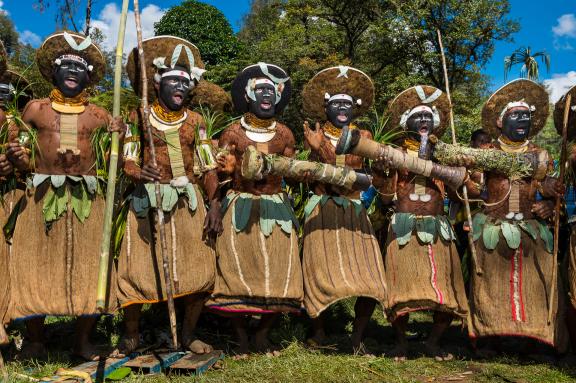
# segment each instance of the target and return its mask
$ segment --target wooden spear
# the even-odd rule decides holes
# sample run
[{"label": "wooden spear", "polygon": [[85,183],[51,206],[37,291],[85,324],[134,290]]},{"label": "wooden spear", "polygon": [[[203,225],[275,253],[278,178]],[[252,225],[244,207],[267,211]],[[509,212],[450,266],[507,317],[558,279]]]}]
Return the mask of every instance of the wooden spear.
[{"label": "wooden spear", "polygon": [[[462,195],[466,213],[467,222],[469,227],[468,236],[468,241],[472,262],[474,265],[475,271],[477,275],[482,275],[483,271],[477,261],[477,257],[476,252],[473,235],[474,235],[473,231],[472,218],[466,185],[464,185],[462,189]],[[441,54],[446,90],[449,106],[449,112],[451,131],[453,145],[457,144],[454,121],[453,108],[451,98],[447,68],[441,33],[439,29],[437,29],[437,33]]]},{"label": "wooden spear", "polygon": [[[164,213],[162,209],[162,199],[160,189],[160,183],[155,180],[155,192],[159,230],[161,246],[161,252],[166,289],[167,301],[173,346],[176,350],[178,346],[176,320],[173,292],[173,282],[171,277],[167,252],[167,243],[166,239]],[[140,68],[142,85],[141,90],[142,95],[141,100],[143,112],[143,123],[147,132],[149,143],[150,153],[152,164],[157,167],[156,155],[152,132],[149,120],[148,88],[147,71],[143,43],[141,21],[139,9],[139,0],[134,0],[134,8]]]},{"label": "wooden spear", "polygon": [[[108,287],[108,279],[110,258],[111,238],[117,170],[118,164],[119,142],[119,132],[113,132],[111,138],[111,144],[108,173],[104,225],[101,244],[97,291],[97,309],[103,312],[106,308],[106,298]],[[121,85],[123,49],[129,0],[123,0],[120,21],[116,51],[113,105],[113,117],[120,116],[120,107]]]},{"label": "wooden spear", "polygon": [[[555,201],[554,220],[554,232],[553,255],[552,285],[550,289],[548,313],[548,325],[550,325],[552,320],[553,301],[556,290],[557,278],[557,256],[559,249],[559,238],[560,216],[562,201],[562,196],[557,196]],[[563,181],[565,177],[566,164],[567,158],[567,134],[571,103],[571,95],[569,92],[566,97],[563,119],[562,138],[562,143],[559,167],[559,180]]]}]

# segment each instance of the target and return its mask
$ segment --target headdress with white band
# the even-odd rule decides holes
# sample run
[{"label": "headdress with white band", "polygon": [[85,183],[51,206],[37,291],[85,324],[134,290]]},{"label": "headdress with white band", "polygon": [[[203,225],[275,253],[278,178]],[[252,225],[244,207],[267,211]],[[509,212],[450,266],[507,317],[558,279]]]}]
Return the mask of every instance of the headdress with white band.
[{"label": "headdress with white band", "polygon": [[[80,52],[88,48],[92,44],[91,37],[87,36],[84,40],[79,43],[78,44],[71,34],[64,32],[63,35],[65,40],[72,49],[76,51]],[[62,61],[67,60],[78,62],[84,65],[89,71],[93,71],[93,66],[88,63],[85,59],[77,55],[71,54],[65,54],[53,60],[56,65],[61,65]]]},{"label": "headdress with white band", "polygon": [[530,105],[527,103],[521,100],[522,101],[509,102],[504,108],[500,114],[499,118],[500,120],[503,118],[507,111],[515,107],[523,107],[527,108],[530,112],[534,112],[536,109],[534,105]]},{"label": "headdress with white band", "polygon": [[290,79],[289,77],[283,78],[279,78],[271,74],[268,70],[268,64],[263,62],[259,62],[258,64],[262,72],[266,78],[252,78],[248,80],[245,88],[246,94],[251,100],[256,101],[255,92],[256,85],[263,84],[268,84],[273,86],[275,90],[276,97],[275,104],[278,104],[280,102],[284,88],[284,83]]},{"label": "headdress with white band", "polygon": [[[184,44],[178,44],[173,51],[169,66],[166,65],[166,57],[156,57],[153,61],[154,66],[159,70],[162,69],[170,69],[161,74],[157,72],[154,77],[155,82],[159,83],[163,77],[172,76],[177,76],[184,77],[190,80],[193,79],[199,82],[206,70],[200,68],[195,66],[195,62],[193,54],[190,48]],[[183,71],[174,69],[181,55],[183,49],[186,54],[190,69],[190,73]]]},{"label": "headdress with white band", "polygon": [[407,110],[402,114],[400,121],[400,126],[404,128],[406,127],[406,124],[409,117],[418,112],[428,111],[432,113],[433,117],[434,127],[437,128],[440,124],[440,116],[439,112],[435,106],[429,107],[431,106],[425,105],[432,103],[438,99],[442,95],[442,91],[438,89],[432,94],[430,96],[426,97],[424,90],[421,86],[417,86],[414,88],[423,105],[418,106]]},{"label": "headdress with white band", "polygon": [[[353,97],[347,94],[340,94],[330,95],[330,94],[326,92],[324,96],[326,103],[330,103],[331,101],[338,100],[346,100],[351,102],[354,103]],[[359,106],[362,104],[362,99],[358,98],[355,103]]]}]

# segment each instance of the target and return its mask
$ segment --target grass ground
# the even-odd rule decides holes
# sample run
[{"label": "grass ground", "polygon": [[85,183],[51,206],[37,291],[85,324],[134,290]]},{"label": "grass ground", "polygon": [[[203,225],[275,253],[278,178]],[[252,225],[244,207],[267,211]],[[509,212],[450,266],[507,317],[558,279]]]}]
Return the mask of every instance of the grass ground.
[{"label": "grass ground", "polygon": [[[146,376],[134,374],[122,382],[154,383],[201,382],[245,382],[249,383],[270,382],[443,382],[576,382],[576,364],[566,367],[559,367],[552,359],[546,363],[531,362],[525,355],[538,351],[533,344],[510,343],[505,349],[507,353],[493,360],[475,360],[460,324],[454,324],[448,331],[444,340],[445,348],[456,356],[455,360],[448,362],[439,362],[420,356],[421,343],[430,327],[430,316],[425,314],[412,315],[410,328],[411,358],[407,362],[397,363],[386,357],[370,358],[350,355],[350,345],[348,338],[351,329],[353,301],[344,301],[330,309],[326,321],[332,347],[321,350],[311,350],[302,346],[309,328],[308,320],[303,317],[281,317],[272,335],[272,340],[283,347],[280,357],[257,355],[245,360],[237,361],[227,357],[219,367],[199,377],[166,375]],[[15,373],[39,378],[51,375],[58,367],[71,367],[79,362],[70,358],[68,351],[73,334],[73,320],[66,318],[60,319],[50,318],[48,328],[48,346],[51,352],[47,361],[35,362],[18,362],[11,359],[15,353],[14,346],[4,351],[9,374],[8,383],[27,382],[22,378],[17,377]],[[209,340],[229,354],[233,353],[233,345],[227,321],[211,315],[205,315],[202,319],[199,334],[202,339]],[[381,313],[376,313],[367,331],[366,345],[378,356],[392,349],[393,331]],[[165,336],[166,322],[166,315],[162,308],[154,307],[146,311],[142,321],[145,342],[153,342],[159,336]],[[121,319],[108,317],[100,321],[93,340],[97,343],[111,346],[117,343],[121,326]],[[17,344],[21,340],[22,324],[15,324],[10,331]]]}]

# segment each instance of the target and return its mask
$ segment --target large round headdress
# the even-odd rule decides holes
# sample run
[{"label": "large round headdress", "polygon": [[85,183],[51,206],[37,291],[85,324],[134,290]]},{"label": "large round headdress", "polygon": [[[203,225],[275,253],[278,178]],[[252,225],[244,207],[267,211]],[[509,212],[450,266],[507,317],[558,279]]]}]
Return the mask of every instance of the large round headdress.
[{"label": "large round headdress", "polygon": [[567,135],[569,140],[573,141],[576,137],[576,129],[575,125],[576,121],[576,85],[571,88],[557,101],[555,105],[553,114],[555,127],[559,135],[562,135],[563,126],[564,112],[566,104],[566,99],[569,93],[571,95],[571,99]]},{"label": "large round headdress", "polygon": [[232,112],[232,103],[230,95],[223,89],[219,86],[211,82],[205,80],[201,80],[196,87],[193,88],[190,94],[190,108],[199,107],[207,107],[213,111],[222,112]]},{"label": "large round headdress", "polygon": [[280,114],[287,105],[290,99],[292,88],[291,80],[286,71],[276,65],[260,62],[260,63],[248,66],[241,71],[233,81],[231,91],[233,104],[237,112],[244,113],[248,111],[248,102],[245,97],[252,98],[257,79],[261,78],[265,78],[273,82],[276,92],[276,114]]},{"label": "large round headdress", "polygon": [[86,65],[90,73],[90,86],[98,83],[104,74],[105,70],[106,62],[102,53],[98,47],[92,43],[91,38],[74,32],[66,31],[61,31],[48,36],[36,53],[36,58],[39,69],[43,77],[48,81],[52,83],[53,71],[59,60],[67,55],[79,57]]},{"label": "large round headdress", "polygon": [[549,97],[544,87],[531,80],[523,79],[516,79],[503,86],[494,93],[490,97],[482,109],[482,125],[484,130],[489,132],[492,137],[496,138],[500,136],[501,132],[497,125],[497,121],[502,117],[505,111],[515,106],[525,106],[529,108],[531,112],[531,126],[529,138],[533,137],[544,127],[549,111]]},{"label": "large round headdress", "polygon": [[307,118],[318,120],[326,120],[325,106],[328,101],[334,97],[340,97],[344,95],[351,97],[354,107],[354,117],[358,117],[366,113],[373,104],[375,91],[372,81],[368,75],[361,71],[355,68],[346,66],[338,66],[324,69],[316,74],[304,87],[302,96],[304,113]]},{"label": "large round headdress", "polygon": [[387,125],[392,129],[399,127],[405,128],[407,120],[412,109],[418,106],[423,105],[431,107],[434,118],[434,133],[437,137],[441,137],[445,131],[449,123],[449,111],[450,109],[448,99],[446,94],[436,87],[425,85],[419,85],[406,89],[399,94],[390,102],[388,110],[389,120]]},{"label": "large round headdress", "polygon": [[[178,66],[185,68],[190,77],[198,83],[205,71],[203,62],[198,49],[195,45],[184,39],[172,36],[156,36],[143,40],[143,49],[145,53],[146,68],[146,72],[148,84],[148,96],[150,100],[156,99],[156,95],[154,86],[155,76],[159,71],[166,71],[174,68]],[[130,82],[136,94],[141,97],[141,67],[137,46],[129,54],[126,68]]]}]

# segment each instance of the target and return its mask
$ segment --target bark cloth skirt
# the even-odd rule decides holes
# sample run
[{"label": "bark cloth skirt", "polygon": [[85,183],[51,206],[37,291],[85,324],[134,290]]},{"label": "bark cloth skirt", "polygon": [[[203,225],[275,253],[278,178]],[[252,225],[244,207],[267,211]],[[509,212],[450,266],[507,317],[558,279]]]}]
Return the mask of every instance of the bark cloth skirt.
[{"label": "bark cloth skirt", "polygon": [[459,257],[454,242],[456,238],[449,221],[443,216],[418,216],[408,213],[397,213],[392,217],[388,233],[388,240],[385,258],[386,281],[388,288],[388,297],[385,309],[388,319],[392,321],[398,317],[414,311],[428,310],[446,312],[460,318],[465,318],[469,312]]},{"label": "bark cloth skirt", "polygon": [[[9,261],[10,285],[10,301],[8,311],[9,320],[45,315],[56,315],[75,316],[100,314],[96,304],[100,246],[103,227],[105,200],[96,193],[97,178],[90,176],[77,177],[67,176],[51,176],[35,174],[33,183],[26,192],[19,206],[17,222],[14,230],[11,253]],[[115,311],[115,277],[114,268],[110,265],[109,270],[108,312]],[[51,221],[47,226],[45,216],[51,216]]]},{"label": "bark cloth skirt", "polygon": [[347,198],[313,195],[310,199],[305,209],[306,218],[304,226],[303,257],[304,291],[304,306],[310,317],[316,318],[333,303],[349,297],[369,297],[383,304],[386,297],[386,284],[382,256],[370,222],[366,212],[360,201]]},{"label": "bark cloth skirt", "polygon": [[302,272],[298,248],[297,221],[286,195],[282,193],[258,196],[247,193],[232,192],[228,194],[223,205],[225,212],[223,219],[224,231],[217,241],[216,247],[217,261],[217,273],[214,291],[207,304],[211,310],[222,313],[250,313],[299,312],[302,306],[303,292]]},{"label": "bark cloth skirt", "polygon": [[565,350],[568,338],[564,321],[563,298],[563,287],[558,273],[556,281],[557,288],[552,301],[552,322],[548,324],[548,314],[550,289],[552,285],[553,258],[552,253],[552,235],[544,223],[534,220],[495,223],[482,214],[477,214],[474,219],[476,238],[477,259],[483,275],[471,274],[471,283],[470,302],[472,318],[472,327],[469,331],[471,337],[502,336],[514,336],[531,338],[555,347],[560,351]]},{"label": "bark cloth skirt", "polygon": [[[165,216],[165,226],[170,272],[173,283],[173,293],[176,298],[192,294],[209,293],[213,289],[215,270],[215,256],[213,248],[202,239],[203,226],[207,212],[197,185],[189,184],[184,187],[175,189],[168,184],[161,185]],[[134,304],[154,303],[167,300],[166,289],[158,228],[153,183],[138,186],[130,198],[130,205],[127,218],[126,228],[118,261],[118,300],[121,308]]]}]

